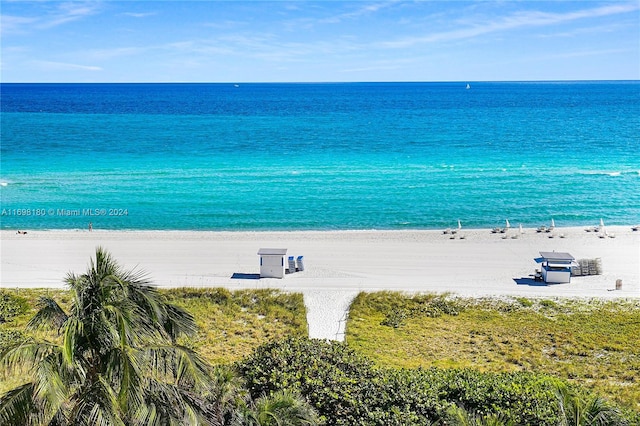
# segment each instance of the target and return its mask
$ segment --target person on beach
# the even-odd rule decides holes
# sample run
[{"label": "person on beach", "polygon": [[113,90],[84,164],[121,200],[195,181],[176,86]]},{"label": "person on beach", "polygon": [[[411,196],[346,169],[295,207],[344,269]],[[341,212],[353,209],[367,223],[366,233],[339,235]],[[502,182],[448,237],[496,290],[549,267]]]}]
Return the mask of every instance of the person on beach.
[{"label": "person on beach", "polygon": [[89,233],[90,232],[91,232],[93,228],[92,223],[91,221],[88,226]]}]

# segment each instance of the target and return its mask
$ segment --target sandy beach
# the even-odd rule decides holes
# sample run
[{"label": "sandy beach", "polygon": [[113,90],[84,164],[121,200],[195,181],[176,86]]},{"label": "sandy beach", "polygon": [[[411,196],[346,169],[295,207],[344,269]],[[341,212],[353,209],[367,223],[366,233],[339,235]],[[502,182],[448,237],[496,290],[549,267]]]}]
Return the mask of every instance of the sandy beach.
[{"label": "sandy beach", "polygon": [[[609,227],[606,232],[616,237],[599,238],[596,232],[585,232],[585,227],[559,228],[550,233],[539,233],[534,229],[512,229],[506,234],[492,234],[489,229],[461,230],[454,239],[440,231],[334,231],[274,232],[90,231],[30,231],[25,235],[10,231],[1,231],[1,269],[0,282],[2,287],[61,288],[67,272],[84,273],[97,245],[108,249],[124,267],[143,269],[158,287],[225,287],[232,290],[246,288],[272,288],[303,293],[307,305],[310,337],[341,339],[344,329],[344,315],[350,301],[360,291],[393,290],[411,292],[448,292],[464,296],[492,296],[630,298],[640,297],[640,232],[633,232],[630,226]],[[570,284],[543,285],[530,277],[538,266],[534,260],[541,251],[569,252],[577,259],[602,258],[603,274],[573,278]],[[304,255],[305,270],[279,279],[257,279],[259,268],[258,248],[288,248],[288,255]],[[622,280],[622,288],[614,291],[616,280]]]}]

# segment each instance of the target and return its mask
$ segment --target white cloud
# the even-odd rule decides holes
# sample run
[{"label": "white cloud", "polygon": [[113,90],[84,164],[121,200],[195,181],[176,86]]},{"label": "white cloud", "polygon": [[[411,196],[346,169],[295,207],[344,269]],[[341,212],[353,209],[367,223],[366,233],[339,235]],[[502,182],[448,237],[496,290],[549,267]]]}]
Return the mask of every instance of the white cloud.
[{"label": "white cloud", "polygon": [[143,13],[129,12],[125,12],[120,14],[120,15],[129,17],[138,18],[144,18],[157,15],[157,12],[147,12]]},{"label": "white cloud", "polygon": [[25,17],[9,15],[2,15],[0,18],[0,26],[2,33],[6,34],[15,33],[23,33],[27,28],[31,26],[36,22],[37,22],[37,18],[29,17]]},{"label": "white cloud", "polygon": [[59,4],[57,8],[50,13],[42,17],[37,25],[39,28],[46,29],[55,27],[91,16],[97,14],[102,8],[101,2],[84,2],[82,3],[74,2]]},{"label": "white cloud", "polygon": [[534,11],[519,12],[493,21],[477,23],[468,22],[466,28],[457,29],[449,31],[438,32],[419,37],[409,37],[380,43],[381,46],[389,48],[407,48],[415,45],[446,41],[452,41],[471,38],[487,34],[529,27],[538,27],[554,25],[577,20],[593,18],[632,12],[639,10],[640,6],[634,3],[618,4],[564,13],[553,13]]},{"label": "white cloud", "polygon": [[43,6],[55,5],[55,7],[45,8],[42,14],[37,16],[26,16],[2,15],[0,18],[2,25],[2,33],[7,34],[22,34],[31,32],[35,29],[49,29],[88,17],[99,13],[102,9],[102,4],[97,0],[92,2],[63,2],[65,3],[42,2]]},{"label": "white cloud", "polygon": [[379,3],[367,3],[363,6],[355,10],[319,20],[320,23],[339,23],[345,20],[349,20],[357,18],[361,16],[372,14],[379,11],[394,5],[400,0],[391,1]]}]

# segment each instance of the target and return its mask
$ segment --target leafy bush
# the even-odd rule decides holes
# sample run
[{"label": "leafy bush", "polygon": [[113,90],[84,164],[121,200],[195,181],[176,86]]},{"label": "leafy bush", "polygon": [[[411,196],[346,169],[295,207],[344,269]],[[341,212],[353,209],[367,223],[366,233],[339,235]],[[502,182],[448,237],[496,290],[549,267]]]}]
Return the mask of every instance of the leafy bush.
[{"label": "leafy bush", "polygon": [[248,388],[253,398],[283,390],[299,393],[316,408],[321,416],[331,425],[352,425],[367,424],[357,421],[366,417],[366,407],[363,400],[366,392],[363,386],[377,380],[377,375],[370,361],[358,356],[344,344],[336,342],[327,343],[322,341],[290,338],[285,340],[264,345],[259,348],[238,366],[242,376],[246,379]]},{"label": "leafy bush", "polygon": [[29,305],[26,299],[6,291],[2,290],[0,292],[0,323],[4,323],[12,320],[16,316],[25,313],[29,309]]},{"label": "leafy bush", "polygon": [[9,331],[5,330],[0,330],[0,351],[7,346],[19,341],[24,337],[23,333],[18,331],[10,330]]},{"label": "leafy bush", "polygon": [[367,359],[357,354],[344,343],[302,339],[288,339],[261,346],[248,358],[238,365],[241,375],[246,379],[248,388],[253,397],[278,391],[287,390],[299,393],[316,408],[328,425],[344,426],[363,425],[426,425],[436,422],[447,422],[451,417],[452,408],[460,406],[480,417],[508,419],[516,424],[539,425],[559,424],[558,400],[555,390],[559,381],[544,375],[523,372],[509,373],[484,373],[470,369],[389,369],[377,368]]}]

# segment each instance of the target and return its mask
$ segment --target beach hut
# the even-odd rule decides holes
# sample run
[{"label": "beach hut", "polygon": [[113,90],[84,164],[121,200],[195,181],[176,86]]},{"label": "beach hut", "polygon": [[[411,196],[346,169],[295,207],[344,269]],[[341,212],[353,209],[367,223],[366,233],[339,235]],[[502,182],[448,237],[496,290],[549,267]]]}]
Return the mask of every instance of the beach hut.
[{"label": "beach hut", "polygon": [[283,278],[285,274],[285,257],[287,253],[287,249],[273,248],[260,248],[257,254],[260,256],[260,278]]},{"label": "beach hut", "polygon": [[577,265],[574,258],[571,254],[564,252],[557,252],[540,252],[540,258],[536,259],[541,265],[541,274],[544,282],[553,284],[558,283],[570,283],[571,275],[571,267]]}]

